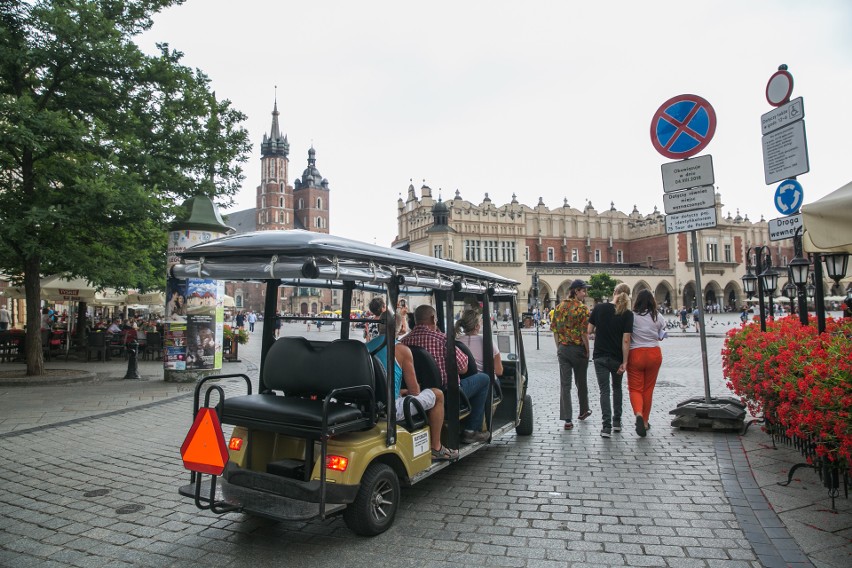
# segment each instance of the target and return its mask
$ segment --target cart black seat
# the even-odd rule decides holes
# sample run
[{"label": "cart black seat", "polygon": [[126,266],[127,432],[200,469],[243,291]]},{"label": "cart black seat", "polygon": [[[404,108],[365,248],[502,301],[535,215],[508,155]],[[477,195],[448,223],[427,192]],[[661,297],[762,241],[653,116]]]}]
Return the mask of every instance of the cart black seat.
[{"label": "cart black seat", "polygon": [[377,418],[373,361],[364,344],[358,340],[340,339],[319,348],[302,337],[286,337],[275,341],[267,354],[262,377],[263,393],[226,398],[220,405],[220,415],[223,423],[271,431],[313,439],[321,439],[339,433],[368,429],[375,425]]}]

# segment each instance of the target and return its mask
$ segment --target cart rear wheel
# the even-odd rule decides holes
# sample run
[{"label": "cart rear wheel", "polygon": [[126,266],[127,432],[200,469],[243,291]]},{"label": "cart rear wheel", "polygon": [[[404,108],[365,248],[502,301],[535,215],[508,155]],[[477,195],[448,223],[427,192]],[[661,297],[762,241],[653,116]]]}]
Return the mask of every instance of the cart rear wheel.
[{"label": "cart rear wheel", "polygon": [[354,533],[365,536],[374,536],[380,534],[389,528],[393,522],[400,501],[400,488],[399,481],[394,471],[390,466],[380,463],[372,463],[364,473],[356,499],[345,509],[343,514],[345,523]]},{"label": "cart rear wheel", "polygon": [[516,429],[516,434],[518,435],[527,436],[533,434],[533,406],[531,397],[528,393],[524,398],[520,416],[520,421]]}]

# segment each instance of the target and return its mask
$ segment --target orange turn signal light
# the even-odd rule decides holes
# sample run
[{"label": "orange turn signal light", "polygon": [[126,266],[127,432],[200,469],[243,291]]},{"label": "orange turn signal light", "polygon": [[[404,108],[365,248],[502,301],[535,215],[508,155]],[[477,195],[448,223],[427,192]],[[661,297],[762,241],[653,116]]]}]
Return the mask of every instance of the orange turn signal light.
[{"label": "orange turn signal light", "polygon": [[229,442],[228,448],[231,450],[238,451],[240,450],[243,444],[243,439],[238,437],[232,437]]},{"label": "orange turn signal light", "polygon": [[342,456],[331,455],[326,457],[326,466],[328,469],[335,470],[343,472],[347,469],[349,459]]}]

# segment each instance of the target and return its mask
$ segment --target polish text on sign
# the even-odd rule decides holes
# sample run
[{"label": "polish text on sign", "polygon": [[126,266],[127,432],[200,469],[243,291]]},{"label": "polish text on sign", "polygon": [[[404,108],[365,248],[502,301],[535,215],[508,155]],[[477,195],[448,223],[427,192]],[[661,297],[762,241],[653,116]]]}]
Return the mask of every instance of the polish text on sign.
[{"label": "polish text on sign", "polygon": [[715,196],[714,185],[693,188],[683,191],[667,193],[663,196],[665,214],[673,214],[678,213],[715,206]]},{"label": "polish text on sign", "polygon": [[664,189],[665,193],[701,186],[714,184],[713,164],[711,155],[703,155],[695,158],[662,164],[661,169]]},{"label": "polish text on sign", "polygon": [[715,206],[710,208],[668,215],[665,216],[666,228],[666,233],[671,234],[716,227],[717,219]]}]

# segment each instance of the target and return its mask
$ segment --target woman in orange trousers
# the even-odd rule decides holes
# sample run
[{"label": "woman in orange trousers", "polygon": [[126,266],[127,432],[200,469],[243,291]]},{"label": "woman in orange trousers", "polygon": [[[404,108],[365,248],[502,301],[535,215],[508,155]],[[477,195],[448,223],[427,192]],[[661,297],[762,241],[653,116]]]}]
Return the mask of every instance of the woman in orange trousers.
[{"label": "woman in orange trousers", "polygon": [[648,428],[654,388],[662,361],[662,354],[658,343],[666,337],[665,324],[659,314],[653,294],[648,290],[643,290],[638,293],[633,309],[634,321],[627,367],[629,399],[636,418],[636,431],[639,436],[645,437]]}]

